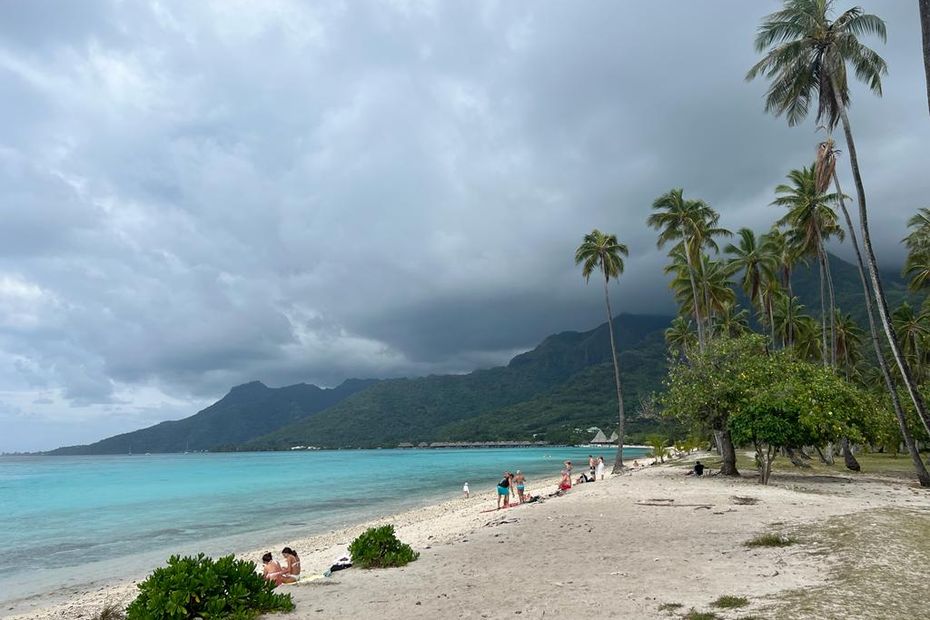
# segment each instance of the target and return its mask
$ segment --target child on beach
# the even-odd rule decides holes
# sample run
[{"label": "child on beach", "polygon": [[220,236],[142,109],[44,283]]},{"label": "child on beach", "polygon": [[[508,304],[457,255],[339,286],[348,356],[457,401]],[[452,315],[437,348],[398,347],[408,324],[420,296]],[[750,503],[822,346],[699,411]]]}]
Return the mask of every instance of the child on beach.
[{"label": "child on beach", "polygon": [[465,482],[463,489],[464,499],[468,499],[470,495],[468,482]]}]

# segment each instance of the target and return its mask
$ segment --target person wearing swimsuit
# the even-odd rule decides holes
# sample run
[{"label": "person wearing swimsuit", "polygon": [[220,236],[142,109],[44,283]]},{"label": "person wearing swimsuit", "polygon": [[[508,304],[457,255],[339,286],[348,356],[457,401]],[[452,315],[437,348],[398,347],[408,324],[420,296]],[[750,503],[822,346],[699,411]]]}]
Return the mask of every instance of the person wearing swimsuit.
[{"label": "person wearing swimsuit", "polygon": [[281,551],[286,561],[286,565],[280,577],[282,583],[297,583],[300,579],[300,560],[296,552],[288,546]]},{"label": "person wearing swimsuit", "polygon": [[279,563],[273,559],[271,552],[267,552],[262,556],[263,568],[263,577],[268,580],[273,582],[276,586],[282,583],[281,578],[283,571]]},{"label": "person wearing swimsuit", "polygon": [[518,498],[520,504],[524,503],[525,477],[519,469],[513,478],[513,481],[515,485]]},{"label": "person wearing swimsuit", "polygon": [[504,472],[502,480],[499,483],[497,487],[497,496],[498,502],[497,509],[500,510],[502,501],[503,501],[503,508],[509,508],[509,497],[512,492],[511,485],[511,480],[512,474],[509,472]]}]

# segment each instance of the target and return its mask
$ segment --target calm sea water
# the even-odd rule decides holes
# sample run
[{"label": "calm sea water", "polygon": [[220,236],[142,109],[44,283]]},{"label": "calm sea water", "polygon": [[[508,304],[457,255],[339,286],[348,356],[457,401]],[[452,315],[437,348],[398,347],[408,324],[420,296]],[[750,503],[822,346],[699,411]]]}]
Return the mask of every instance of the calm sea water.
[{"label": "calm sea water", "polygon": [[[524,448],[512,449],[414,450],[372,450],[252,453],[61,457],[2,457],[0,465],[0,601],[19,599],[49,590],[54,584],[73,586],[96,580],[145,573],[173,553],[217,553],[275,543],[287,538],[313,534],[457,495],[467,480],[473,493],[493,489],[503,469],[524,470],[533,489],[532,478],[557,476],[562,460],[573,459],[579,468],[587,465],[588,448]],[[23,574],[24,559],[44,569]],[[633,447],[623,453],[634,458],[645,452]],[[605,459],[612,461],[615,449],[604,450]]]}]

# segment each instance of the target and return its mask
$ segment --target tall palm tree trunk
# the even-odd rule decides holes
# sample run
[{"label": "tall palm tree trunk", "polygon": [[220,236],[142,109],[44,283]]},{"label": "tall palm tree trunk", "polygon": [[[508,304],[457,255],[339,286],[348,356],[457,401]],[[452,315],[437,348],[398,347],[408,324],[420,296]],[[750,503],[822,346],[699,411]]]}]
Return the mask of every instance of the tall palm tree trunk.
[{"label": "tall palm tree trunk", "polygon": [[609,279],[605,272],[605,299],[607,311],[610,340],[618,403],[619,420],[618,433],[618,447],[617,454],[612,472],[617,473],[621,472],[624,468],[623,457],[623,450],[625,430],[625,416],[620,375],[619,363],[616,351],[613,326],[613,318],[610,304],[608,287]]},{"label": "tall palm tree trunk", "polygon": [[930,0],[919,0],[919,8],[922,34],[923,52],[923,56],[926,78],[928,105],[928,110],[930,110]]},{"label": "tall palm tree trunk", "polygon": [[771,298],[767,298],[767,306],[770,324],[771,333],[772,339],[772,344],[773,348],[775,347],[776,335],[775,324],[774,319],[773,304]]},{"label": "tall palm tree trunk", "polygon": [[820,286],[821,319],[822,327],[822,332],[821,334],[822,346],[821,356],[824,367],[828,365],[827,332],[827,318],[825,304],[826,293],[825,284],[825,269],[822,248],[818,244],[818,251]]},{"label": "tall palm tree trunk", "polygon": [[835,367],[837,363],[836,351],[837,345],[836,322],[836,310],[835,293],[830,264],[829,255],[826,251],[821,240],[822,259],[825,269],[827,288],[829,296],[830,343],[831,347],[831,355],[830,353],[831,364]]},{"label": "tall palm tree trunk", "polygon": [[[930,416],[923,398],[916,386],[909,366],[903,355],[892,327],[886,299],[878,270],[877,263],[871,243],[868,224],[868,215],[865,194],[858,163],[855,145],[847,113],[842,101],[837,101],[845,135],[859,206],[860,223],[868,268],[879,317],[893,357],[900,370],[905,387],[925,428],[930,434]],[[833,81],[834,92],[840,92],[836,87],[835,77]]]},{"label": "tall palm tree trunk", "polygon": [[839,203],[848,228],[851,242],[856,254],[858,271],[863,289],[871,339],[876,357],[887,389],[891,398],[896,419],[903,439],[914,466],[921,487],[930,487],[930,475],[921,458],[912,435],[907,427],[906,418],[890,371],[879,341],[878,332],[873,313],[872,297],[865,273],[865,268],[853,224],[845,203],[837,174],[834,169],[833,178],[839,198]]},{"label": "tall palm tree trunk", "polygon": [[694,306],[692,314],[694,315],[698,334],[699,349],[702,353],[705,348],[705,338],[699,306],[697,286],[694,275],[693,263],[687,241],[685,241],[685,255],[689,273],[689,278],[691,286]]}]

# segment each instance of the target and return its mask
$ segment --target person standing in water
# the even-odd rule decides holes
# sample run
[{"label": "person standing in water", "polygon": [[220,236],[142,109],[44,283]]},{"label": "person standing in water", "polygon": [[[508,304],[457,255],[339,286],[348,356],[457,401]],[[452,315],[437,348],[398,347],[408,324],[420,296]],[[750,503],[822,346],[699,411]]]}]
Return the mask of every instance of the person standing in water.
[{"label": "person standing in water", "polygon": [[509,498],[512,493],[511,482],[512,473],[504,471],[502,480],[498,483],[497,490],[497,501],[498,499],[497,510],[501,509],[501,504],[503,501],[503,508],[509,508]]},{"label": "person standing in water", "polygon": [[520,504],[524,503],[525,477],[520,470],[518,470],[513,478],[513,482],[516,488],[518,499]]}]

